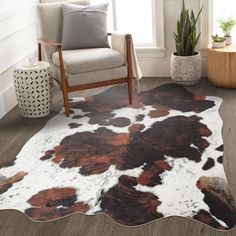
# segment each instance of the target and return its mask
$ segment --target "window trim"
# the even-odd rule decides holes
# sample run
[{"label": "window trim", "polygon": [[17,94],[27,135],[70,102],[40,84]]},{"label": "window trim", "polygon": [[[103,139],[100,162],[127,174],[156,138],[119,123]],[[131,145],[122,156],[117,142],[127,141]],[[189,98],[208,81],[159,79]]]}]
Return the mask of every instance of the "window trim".
[{"label": "window trim", "polygon": [[200,30],[202,34],[201,35],[201,48],[203,49],[208,47],[213,30],[213,0],[200,0],[198,1],[199,5],[199,11],[201,7],[202,6],[204,5],[202,14],[200,18]]},{"label": "window trim", "polygon": [[207,58],[207,49],[211,41],[211,36],[213,32],[213,0],[198,0],[198,10],[200,10],[201,6],[204,5],[202,14],[201,14],[199,26],[201,34],[199,46],[201,51],[201,55],[203,58]]},{"label": "window trim", "polygon": [[[153,32],[153,40],[154,40],[153,44],[143,44],[139,46],[136,46],[136,48],[137,54],[139,58],[152,58],[165,57],[165,52],[166,50],[164,44],[164,0],[152,0],[152,6],[153,12],[152,10]],[[117,30],[117,26],[116,7],[116,1],[118,0],[112,0],[113,23],[113,27],[115,31]]]}]

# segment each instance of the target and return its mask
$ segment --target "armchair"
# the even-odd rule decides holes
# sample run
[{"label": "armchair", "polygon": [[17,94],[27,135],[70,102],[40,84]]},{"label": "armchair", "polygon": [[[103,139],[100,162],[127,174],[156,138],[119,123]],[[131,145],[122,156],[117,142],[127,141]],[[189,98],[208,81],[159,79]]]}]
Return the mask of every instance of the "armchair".
[{"label": "armchair", "polygon": [[[40,3],[38,6],[40,29],[40,33],[41,37],[38,40],[38,58],[40,62],[43,59],[47,61],[51,64],[54,78],[59,84],[62,91],[65,111],[65,115],[69,117],[69,103],[68,94],[72,92],[112,85],[124,83],[127,83],[128,90],[129,104],[132,104],[132,87],[133,79],[131,55],[132,38],[130,34],[125,35],[126,56],[120,52],[111,48],[97,48],[68,50],[63,50],[63,46],[61,42],[62,22],[62,8],[60,2],[54,2],[52,3]],[[73,1],[73,3],[86,4],[89,2],[79,0],[81,1]]]}]

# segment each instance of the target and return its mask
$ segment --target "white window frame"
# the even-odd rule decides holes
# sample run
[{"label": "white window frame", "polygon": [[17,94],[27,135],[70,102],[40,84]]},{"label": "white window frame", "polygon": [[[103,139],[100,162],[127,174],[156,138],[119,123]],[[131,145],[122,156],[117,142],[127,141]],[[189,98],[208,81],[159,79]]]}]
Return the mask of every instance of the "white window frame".
[{"label": "white window frame", "polygon": [[[153,37],[154,43],[152,44],[143,44],[139,46],[136,46],[136,50],[139,58],[142,58],[165,57],[165,50],[166,50],[164,46],[164,0],[152,0],[152,12],[153,20],[152,18],[153,24]],[[116,8],[116,1],[120,1],[118,0],[112,0],[113,23],[113,25],[114,30],[117,30]]]},{"label": "white window frame", "polygon": [[201,16],[200,19],[200,30],[202,34],[201,35],[201,47],[204,51],[207,48],[211,40],[211,36],[213,32],[213,0],[199,0],[199,11],[202,5],[204,5],[203,11]]},{"label": "white window frame", "polygon": [[205,42],[205,46],[208,40],[208,45],[211,44],[212,38],[211,40],[211,35],[215,34],[214,33],[214,22],[215,24],[214,19],[214,0],[201,0],[201,2],[206,3],[207,3],[207,5],[208,9],[207,7],[208,12],[206,13],[209,15],[205,16],[208,18],[204,21],[206,22],[207,20],[208,26],[208,39],[206,36]]}]

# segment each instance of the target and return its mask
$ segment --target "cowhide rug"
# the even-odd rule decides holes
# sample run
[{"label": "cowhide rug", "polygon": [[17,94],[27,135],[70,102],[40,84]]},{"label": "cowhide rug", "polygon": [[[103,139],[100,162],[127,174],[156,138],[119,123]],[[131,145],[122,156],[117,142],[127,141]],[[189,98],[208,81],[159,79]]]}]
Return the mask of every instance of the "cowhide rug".
[{"label": "cowhide rug", "polygon": [[230,194],[223,166],[223,143],[221,134],[222,122],[218,110],[222,102],[220,98],[194,95],[181,86],[171,84],[167,84],[146,92],[142,92],[134,95],[134,101],[132,106],[128,106],[127,95],[127,88],[122,86],[114,87],[101,94],[86,98],[76,98],[71,100],[72,115],[67,119],[62,112],[50,120],[45,127],[28,141],[17,156],[16,160],[10,165],[0,167],[0,209],[15,209],[25,213],[31,219],[37,221],[50,221],[77,212],[93,215],[99,213],[104,213],[122,225],[131,226],[137,226],[161,218],[171,216],[182,216],[200,221],[216,229],[225,230],[233,228],[236,224],[236,209]]}]

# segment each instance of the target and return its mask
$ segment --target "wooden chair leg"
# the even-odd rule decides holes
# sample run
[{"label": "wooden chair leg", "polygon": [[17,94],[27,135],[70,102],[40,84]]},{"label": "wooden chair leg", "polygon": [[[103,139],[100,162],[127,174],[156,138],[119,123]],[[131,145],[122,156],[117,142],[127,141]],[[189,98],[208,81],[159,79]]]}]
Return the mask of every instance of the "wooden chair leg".
[{"label": "wooden chair leg", "polygon": [[132,39],[131,35],[127,34],[129,35],[126,35],[126,41],[127,53],[126,58],[127,56],[127,66],[128,82],[127,80],[128,88],[129,103],[131,106],[132,102],[132,95],[133,85],[133,81],[132,64],[131,48],[132,46]]},{"label": "wooden chair leg", "polygon": [[132,78],[128,78],[128,84],[127,82],[128,86],[128,91],[129,101],[129,105],[132,105],[132,97],[133,83],[132,85],[133,81],[132,83]]},{"label": "wooden chair leg", "polygon": [[60,64],[60,68],[61,84],[61,88],[63,95],[64,104],[65,112],[66,117],[69,117],[69,106],[68,91],[68,87],[66,78],[65,73],[63,58],[62,47],[62,45],[59,45],[58,48],[59,60]]},{"label": "wooden chair leg", "polygon": [[68,92],[64,89],[62,89],[63,96],[64,104],[65,113],[66,117],[69,117],[69,105]]}]

